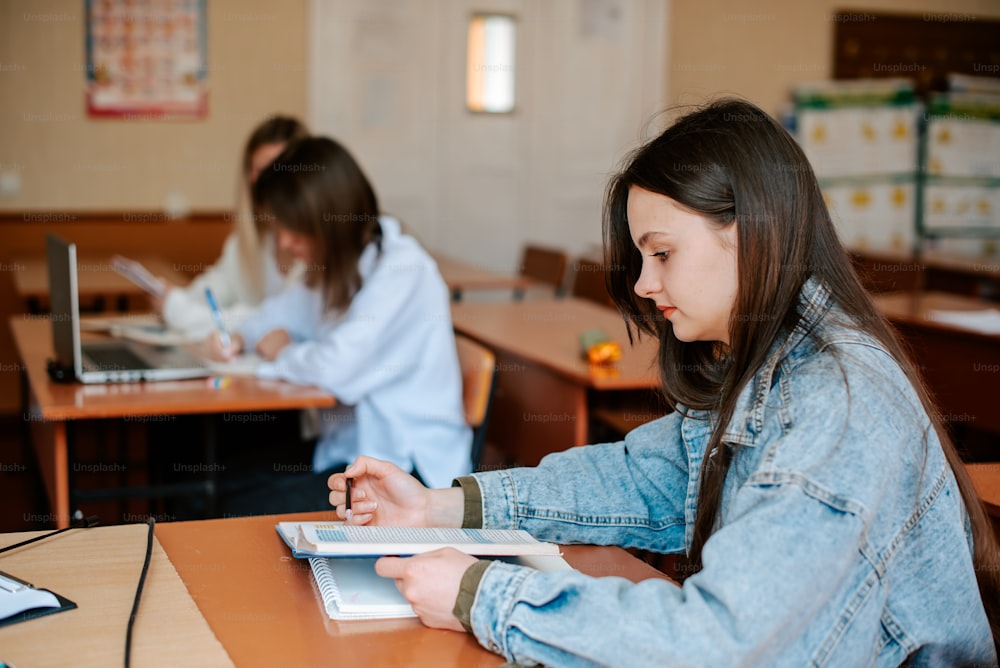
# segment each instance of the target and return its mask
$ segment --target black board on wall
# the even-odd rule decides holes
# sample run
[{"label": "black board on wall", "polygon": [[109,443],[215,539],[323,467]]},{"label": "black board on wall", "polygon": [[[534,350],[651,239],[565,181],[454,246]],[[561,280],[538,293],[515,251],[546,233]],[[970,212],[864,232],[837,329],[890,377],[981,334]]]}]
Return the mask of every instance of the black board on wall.
[{"label": "black board on wall", "polygon": [[900,77],[914,79],[918,96],[925,98],[930,91],[947,91],[947,74],[954,73],[1000,79],[1000,20],[984,18],[971,13],[942,11],[907,14],[892,14],[846,9],[835,12],[831,18],[834,24],[833,78],[840,79]]}]

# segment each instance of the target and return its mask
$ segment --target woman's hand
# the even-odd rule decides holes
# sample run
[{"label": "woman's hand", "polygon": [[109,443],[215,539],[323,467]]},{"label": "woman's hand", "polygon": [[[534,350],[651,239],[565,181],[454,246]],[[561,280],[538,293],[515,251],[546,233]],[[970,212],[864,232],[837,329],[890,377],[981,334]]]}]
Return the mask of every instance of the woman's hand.
[{"label": "woman's hand", "polygon": [[207,356],[212,360],[226,362],[230,361],[244,349],[244,343],[242,337],[237,334],[230,335],[230,342],[229,346],[223,345],[220,333],[216,331],[211,333],[204,341]]},{"label": "woman's hand", "polygon": [[262,357],[267,360],[274,360],[286,346],[292,343],[292,339],[286,330],[282,329],[277,329],[269,332],[260,339],[256,346],[256,352]]},{"label": "woman's hand", "polygon": [[375,566],[376,573],[381,576],[394,579],[397,587],[411,605],[422,623],[430,627],[453,630],[463,632],[464,628],[453,613],[463,575],[468,568],[476,562],[476,558],[451,548],[445,548],[407,558],[383,557],[377,560]]},{"label": "woman's hand", "polygon": [[[394,464],[365,456],[361,456],[342,473],[333,474],[328,480],[330,504],[336,507],[338,515],[350,524],[370,525],[425,527],[461,527],[464,508],[464,498],[460,488],[430,490]],[[349,517],[346,512],[346,499],[347,477],[352,480],[352,511]]]}]

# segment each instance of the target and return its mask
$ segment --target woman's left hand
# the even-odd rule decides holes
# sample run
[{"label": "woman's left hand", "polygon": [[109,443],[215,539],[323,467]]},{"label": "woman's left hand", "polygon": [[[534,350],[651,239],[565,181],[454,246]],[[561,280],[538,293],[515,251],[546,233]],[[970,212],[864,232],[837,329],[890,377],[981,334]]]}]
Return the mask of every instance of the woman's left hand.
[{"label": "woman's left hand", "polygon": [[278,356],[282,349],[292,342],[291,338],[287,331],[283,329],[277,329],[269,332],[262,337],[258,342],[256,346],[256,352],[262,357],[267,360],[273,360]]},{"label": "woman's left hand", "polygon": [[377,575],[395,579],[398,588],[411,605],[421,621],[427,626],[464,632],[464,628],[453,612],[464,573],[478,559],[452,548],[446,548],[406,558],[382,557],[376,563],[375,567]]}]

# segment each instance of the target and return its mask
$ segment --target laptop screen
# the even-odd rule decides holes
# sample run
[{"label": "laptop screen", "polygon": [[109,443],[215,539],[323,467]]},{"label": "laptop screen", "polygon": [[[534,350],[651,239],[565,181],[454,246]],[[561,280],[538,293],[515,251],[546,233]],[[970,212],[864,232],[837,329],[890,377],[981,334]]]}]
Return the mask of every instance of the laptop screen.
[{"label": "laptop screen", "polygon": [[52,326],[53,343],[57,363],[67,369],[72,368],[77,378],[82,372],[81,345],[79,324],[79,313],[76,246],[50,233],[46,237],[50,306],[50,315]]}]

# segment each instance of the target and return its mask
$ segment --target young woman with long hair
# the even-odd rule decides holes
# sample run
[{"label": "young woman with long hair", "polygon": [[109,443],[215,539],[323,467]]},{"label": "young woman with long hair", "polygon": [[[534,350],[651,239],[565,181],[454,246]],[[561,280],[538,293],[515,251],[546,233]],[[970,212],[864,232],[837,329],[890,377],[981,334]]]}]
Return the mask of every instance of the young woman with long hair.
[{"label": "young woman with long hair", "polygon": [[211,289],[225,320],[230,327],[235,327],[250,315],[264,299],[283,290],[299,276],[300,268],[292,261],[279,259],[270,227],[263,217],[255,214],[250,198],[250,191],[260,174],[291,141],[305,137],[308,133],[304,125],[294,117],[275,115],[268,118],[255,127],[246,141],[241,159],[237,206],[233,218],[233,229],[224,243],[221,255],[215,263],[183,287],[168,285],[167,297],[154,305],[169,328],[188,333],[193,338],[205,337],[214,328],[214,320],[205,295],[206,287]]},{"label": "young woman with long hair", "polygon": [[590,578],[577,573],[542,573],[514,565],[477,560],[452,550],[377,562],[378,573],[395,579],[425,624],[472,632],[483,645],[517,663],[550,665],[753,666],[995,666],[999,594],[996,540],[952,445],[903,346],[858,281],[835,232],[813,172],[795,140],[763,111],[744,101],[721,100],[687,115],[631,155],[607,189],[604,232],[610,291],[632,330],[658,338],[662,393],[676,410],[629,433],[622,442],[588,446],[549,455],[537,467],[482,473],[460,479],[456,488],[428,490],[388,463],[362,458],[329,480],[331,501],[345,517],[345,476],[354,479],[350,523],[524,528],[540,539],[563,543],[611,544],[690,556],[699,570],[677,587],[659,580],[633,584],[618,578]]},{"label": "young woman with long hair", "polygon": [[256,375],[323,387],[337,398],[337,407],[321,412],[318,438],[306,471],[271,471],[244,500],[235,502],[231,512],[287,512],[327,507],[327,477],[361,454],[386,459],[433,485],[442,485],[471,470],[471,431],[464,420],[461,377],[451,320],[449,292],[433,260],[414,238],[403,233],[398,220],[380,213],[375,191],[353,156],[337,141],[323,137],[310,137],[291,143],[259,177],[252,191],[257,211],[270,221],[278,249],[300,260],[305,269],[302,280],[267,301],[239,327],[227,348],[215,332],[208,339],[211,356],[226,360],[243,351],[254,351],[266,360],[256,368]]}]

